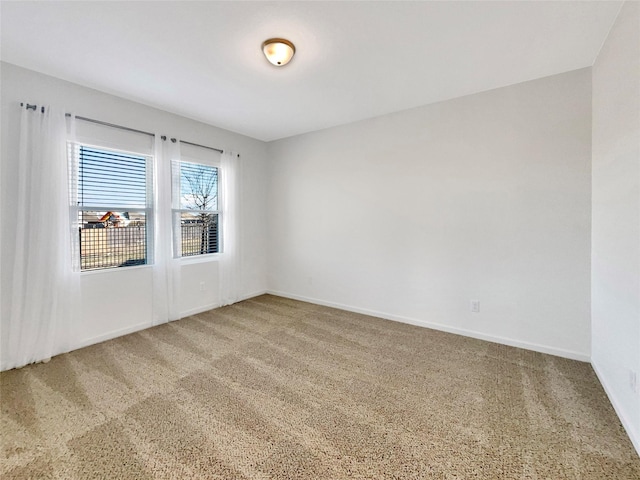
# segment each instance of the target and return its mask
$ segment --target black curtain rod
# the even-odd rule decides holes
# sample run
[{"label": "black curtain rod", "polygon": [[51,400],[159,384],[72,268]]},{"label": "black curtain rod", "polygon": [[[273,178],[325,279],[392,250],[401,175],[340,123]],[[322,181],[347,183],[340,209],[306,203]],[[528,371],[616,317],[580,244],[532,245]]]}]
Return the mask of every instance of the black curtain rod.
[{"label": "black curtain rod", "polygon": [[179,141],[184,144],[189,145],[200,147],[207,149],[208,149],[219,152],[219,153],[223,153],[225,152],[221,149],[216,148],[193,143],[187,141],[181,140]]},{"label": "black curtain rod", "polygon": [[[76,119],[88,122],[132,132],[156,137],[154,133],[144,131],[107,122],[80,116],[75,116]],[[221,149],[215,148],[182,140],[179,141],[185,144],[203,148],[219,152],[220,154],[225,152]],[[35,110],[37,109],[37,105],[26,104],[26,108]],[[64,115],[69,118],[72,116],[69,112]],[[174,144],[178,139],[172,138],[170,139]],[[161,136],[162,140],[166,140],[167,136]],[[44,105],[41,109],[42,113],[44,113]],[[25,104],[21,102],[20,106],[24,106]]]},{"label": "black curtain rod", "polygon": [[[154,136],[156,134],[148,132],[123,126],[110,123],[85,117],[75,116],[76,119],[88,122],[106,126],[142,134],[150,136]],[[26,109],[32,109],[36,111],[38,105],[32,105],[27,103],[26,106]],[[70,117],[73,115],[69,113],[65,113],[65,117]],[[44,113],[46,107],[42,106],[41,108],[41,112]],[[19,105],[24,106],[25,104],[22,103]]]},{"label": "black curtain rod", "polygon": [[[224,153],[224,151],[220,149],[212,147],[194,143],[182,140],[179,140],[181,144],[182,143],[188,145],[199,147],[219,152],[220,153]],[[170,138],[170,139],[172,143],[176,143],[178,141],[176,138]],[[163,135],[161,138],[163,141],[167,141],[167,137]]]},{"label": "black curtain rod", "polygon": [[[155,134],[148,132],[135,129],[106,122],[88,118],[84,117],[77,116],[74,118],[81,120],[90,122],[102,125],[116,128],[137,133],[144,134],[150,136],[155,136]],[[216,148],[180,140],[180,142],[186,144],[203,148],[213,150],[218,152],[223,153],[223,150]],[[170,139],[174,143],[177,141],[174,137]],[[166,136],[161,136],[162,140],[166,140]],[[67,112],[66,116],[70,117],[72,115]]]},{"label": "black curtain rod", "polygon": [[[37,107],[37,105],[32,105],[27,103],[26,106],[26,110],[32,109],[32,110],[36,111]],[[44,113],[45,109],[45,108],[43,105],[41,108],[41,113]],[[24,103],[20,103],[20,107],[25,106],[25,104]]]},{"label": "black curtain rod", "polygon": [[[105,126],[116,128],[123,130],[146,135],[151,136],[155,136],[155,134],[153,133],[127,127],[102,121],[79,116],[75,116],[76,119]],[[65,113],[66,117],[71,117],[71,113]]]}]

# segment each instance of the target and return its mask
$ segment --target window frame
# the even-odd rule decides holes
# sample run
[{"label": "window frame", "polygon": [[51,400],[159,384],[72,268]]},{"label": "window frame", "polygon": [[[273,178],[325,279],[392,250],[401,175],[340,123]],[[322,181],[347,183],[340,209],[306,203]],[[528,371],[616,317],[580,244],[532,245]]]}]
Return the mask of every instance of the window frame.
[{"label": "window frame", "polygon": [[[75,171],[71,173],[70,181],[71,185],[70,192],[70,204],[74,232],[80,233],[83,229],[79,219],[81,212],[111,212],[123,211],[137,213],[144,213],[145,222],[145,264],[117,265],[82,269],[81,244],[81,238],[78,234],[74,241],[78,243],[76,264],[81,275],[116,271],[134,268],[149,268],[155,264],[155,226],[154,183],[155,175],[154,168],[155,156],[151,154],[138,152],[120,148],[101,145],[97,143],[78,140],[74,141],[68,140],[67,144],[69,157],[67,162],[75,167]],[[81,206],[79,197],[81,177],[80,172],[81,147],[115,153],[145,158],[145,207],[132,207],[117,205],[101,205]]]},{"label": "window frame", "polygon": [[[220,161],[206,161],[188,156],[181,155],[181,159],[172,161],[178,168],[172,168],[172,235],[174,240],[172,251],[174,260],[179,260],[185,264],[202,262],[216,260],[223,251],[222,220],[224,214],[221,208],[223,194],[221,178],[222,170]],[[216,202],[217,210],[188,209],[175,207],[181,204],[182,193],[181,189],[182,177],[182,164],[184,163],[217,169],[216,180],[217,197]],[[182,230],[182,213],[204,213],[213,215],[217,215],[217,252],[200,253],[189,255],[182,255],[182,242],[177,244],[176,239],[181,238]],[[174,178],[177,169],[179,173],[179,178]]]}]

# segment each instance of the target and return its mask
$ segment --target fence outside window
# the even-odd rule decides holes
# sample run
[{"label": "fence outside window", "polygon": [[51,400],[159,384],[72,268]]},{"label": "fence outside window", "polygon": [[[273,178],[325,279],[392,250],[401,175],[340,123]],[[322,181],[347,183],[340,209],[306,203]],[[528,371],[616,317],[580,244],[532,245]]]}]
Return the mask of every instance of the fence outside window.
[{"label": "fence outside window", "polygon": [[112,228],[97,228],[93,226],[80,229],[80,247],[81,269],[83,270],[142,265],[147,264],[146,239],[146,224]]},{"label": "fence outside window", "polygon": [[217,215],[212,215],[213,219],[207,222],[189,223],[181,223],[181,256],[189,256],[214,253],[219,252],[219,243]]},{"label": "fence outside window", "polygon": [[[142,265],[148,264],[146,244],[147,231],[146,222],[138,221],[131,225],[116,227],[105,226],[101,223],[91,223],[85,224],[79,229],[81,269],[86,270]],[[181,228],[181,248],[182,256],[192,256],[219,252],[219,241],[217,216],[212,220],[207,223],[182,223]]]}]

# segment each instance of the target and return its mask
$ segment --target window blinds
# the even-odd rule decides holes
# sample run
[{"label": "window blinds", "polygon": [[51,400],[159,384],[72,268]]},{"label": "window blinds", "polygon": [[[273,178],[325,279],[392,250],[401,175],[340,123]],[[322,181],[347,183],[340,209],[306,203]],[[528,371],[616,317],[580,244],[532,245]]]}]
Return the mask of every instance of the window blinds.
[{"label": "window blinds", "polygon": [[78,206],[85,207],[102,207],[139,208],[144,209],[147,205],[147,157],[85,146],[80,146],[79,151],[78,174]]}]

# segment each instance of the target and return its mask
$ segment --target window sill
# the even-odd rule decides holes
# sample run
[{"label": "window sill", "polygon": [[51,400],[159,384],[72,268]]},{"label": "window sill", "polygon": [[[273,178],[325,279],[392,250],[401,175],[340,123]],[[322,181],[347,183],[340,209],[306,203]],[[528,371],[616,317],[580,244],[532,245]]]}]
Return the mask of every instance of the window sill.
[{"label": "window sill", "polygon": [[132,266],[122,267],[115,267],[96,269],[90,270],[80,271],[81,276],[85,276],[99,274],[103,274],[108,272],[123,271],[127,271],[143,269],[149,269],[153,268],[154,264],[147,264],[143,265]]},{"label": "window sill", "polygon": [[214,253],[212,254],[197,255],[185,257],[180,257],[176,259],[180,261],[181,265],[185,265],[202,263],[219,262],[221,253]]}]

